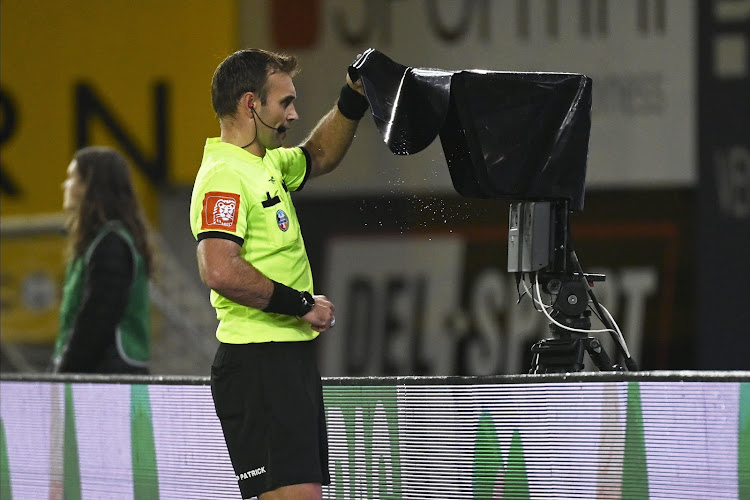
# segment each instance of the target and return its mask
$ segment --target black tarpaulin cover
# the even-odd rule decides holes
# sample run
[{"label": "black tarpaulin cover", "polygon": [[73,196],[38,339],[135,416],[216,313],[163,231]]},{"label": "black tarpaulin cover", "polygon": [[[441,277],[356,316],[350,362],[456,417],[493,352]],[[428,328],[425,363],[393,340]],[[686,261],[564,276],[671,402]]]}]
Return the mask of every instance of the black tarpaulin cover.
[{"label": "black tarpaulin cover", "polygon": [[590,128],[592,81],[581,74],[504,72],[479,70],[450,71],[402,66],[375,49],[367,49],[350,68],[351,75],[361,78],[375,123],[391,151],[398,155],[413,154],[425,149],[439,134],[454,188],[463,196],[478,198],[510,198],[520,200],[568,199],[572,210],[582,210]]}]

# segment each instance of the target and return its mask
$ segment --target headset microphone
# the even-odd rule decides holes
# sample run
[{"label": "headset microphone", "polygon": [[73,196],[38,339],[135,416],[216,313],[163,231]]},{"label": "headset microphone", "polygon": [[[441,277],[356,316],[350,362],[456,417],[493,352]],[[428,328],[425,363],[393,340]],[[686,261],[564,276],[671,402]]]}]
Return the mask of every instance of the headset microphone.
[{"label": "headset microphone", "polygon": [[260,121],[260,122],[268,128],[275,130],[279,133],[283,133],[287,131],[287,128],[283,125],[278,126],[280,127],[273,127],[265,123],[251,104],[250,108],[251,110]]}]

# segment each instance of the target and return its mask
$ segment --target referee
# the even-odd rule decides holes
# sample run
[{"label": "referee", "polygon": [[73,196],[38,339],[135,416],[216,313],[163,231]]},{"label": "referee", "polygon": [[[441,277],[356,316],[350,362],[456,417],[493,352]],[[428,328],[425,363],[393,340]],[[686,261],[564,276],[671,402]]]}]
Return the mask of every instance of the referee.
[{"label": "referee", "polygon": [[211,392],[243,499],[258,496],[262,500],[285,499],[321,499],[323,485],[330,484],[327,437],[321,380],[317,365],[315,338],[335,325],[334,306],[324,295],[313,295],[313,277],[290,192],[301,190],[309,178],[332,172],[345,155],[368,105],[360,82],[347,79],[336,105],[323,117],[299,147],[280,147],[297,118],[293,78],[297,70],[296,57],[255,48],[232,53],[216,68],[212,82],[212,103],[220,125],[221,137],[207,139],[202,160],[191,195],[190,224],[198,243],[197,256],[201,278],[211,290],[210,297],[220,323],[215,334],[220,342],[211,370]]}]

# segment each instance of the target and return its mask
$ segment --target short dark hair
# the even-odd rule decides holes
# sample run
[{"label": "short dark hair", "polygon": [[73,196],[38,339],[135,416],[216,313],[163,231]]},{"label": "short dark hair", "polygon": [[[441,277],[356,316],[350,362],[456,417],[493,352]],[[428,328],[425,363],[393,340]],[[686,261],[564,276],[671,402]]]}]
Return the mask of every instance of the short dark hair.
[{"label": "short dark hair", "polygon": [[266,91],[265,86],[269,75],[278,72],[282,72],[294,76],[297,71],[297,60],[295,56],[272,52],[261,49],[245,49],[236,52],[227,57],[216,69],[213,76],[211,89],[212,97],[212,104],[217,117],[220,118],[235,115],[239,99],[247,92],[256,92],[262,104],[266,103]]}]

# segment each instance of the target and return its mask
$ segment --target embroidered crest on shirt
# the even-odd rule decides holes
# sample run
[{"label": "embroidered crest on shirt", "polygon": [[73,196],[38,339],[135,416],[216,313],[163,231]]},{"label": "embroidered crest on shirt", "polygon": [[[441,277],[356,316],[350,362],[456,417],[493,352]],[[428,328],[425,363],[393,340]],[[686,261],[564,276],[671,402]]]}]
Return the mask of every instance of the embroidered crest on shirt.
[{"label": "embroidered crest on shirt", "polygon": [[222,192],[209,192],[204,195],[201,230],[212,229],[216,229],[230,231],[236,231],[238,209],[240,198],[239,194]]},{"label": "embroidered crest on shirt", "polygon": [[281,231],[287,231],[289,227],[289,219],[287,215],[283,210],[279,209],[276,213],[277,224]]}]

